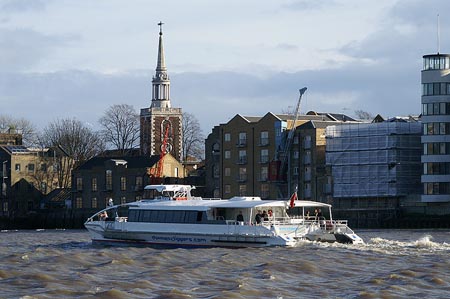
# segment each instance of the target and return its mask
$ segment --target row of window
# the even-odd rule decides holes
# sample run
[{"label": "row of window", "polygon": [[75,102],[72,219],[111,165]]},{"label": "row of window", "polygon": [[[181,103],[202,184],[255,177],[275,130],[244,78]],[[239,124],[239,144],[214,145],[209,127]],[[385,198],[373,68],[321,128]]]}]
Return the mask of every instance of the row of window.
[{"label": "row of window", "polygon": [[[26,172],[27,171],[33,173],[35,170],[35,164],[33,163],[29,163],[25,165]],[[18,172],[22,171],[22,166],[20,163],[16,163],[14,167],[14,169],[17,173]],[[45,172],[47,172],[47,164],[44,163],[39,165],[40,167],[40,171]],[[58,164],[54,164],[56,165],[53,165],[53,171],[57,172],[56,171],[60,168],[58,168]]]},{"label": "row of window", "polygon": [[[264,131],[260,132],[260,141],[259,145],[268,145],[269,143],[269,132],[267,131]],[[240,132],[238,136],[238,145],[246,145],[247,143],[247,133],[245,132]],[[226,142],[230,142],[231,140],[231,133],[225,133],[224,136],[224,141]]]},{"label": "row of window", "polygon": [[[112,186],[112,171],[108,169],[105,173],[105,190],[111,191],[113,189]],[[134,185],[135,190],[141,190],[143,187],[143,177],[141,176],[136,176],[135,179],[135,187]],[[82,191],[83,189],[83,178],[77,176],[76,181],[76,190],[78,191]],[[126,177],[120,177],[120,190],[122,191],[126,191],[127,189],[127,181]],[[95,192],[98,191],[98,182],[97,178],[92,178],[91,181],[91,191]]]},{"label": "row of window", "polygon": [[[260,189],[259,195],[255,195],[258,196],[260,196],[262,198],[268,198],[270,194],[270,191],[269,184],[261,184]],[[247,196],[250,194],[247,194],[247,185],[243,184],[240,184],[239,186],[239,190],[238,195],[241,196]],[[231,194],[231,185],[227,184],[225,185],[224,186],[224,193],[227,194]],[[252,196],[254,195],[253,193]]]},{"label": "row of window", "polygon": [[444,82],[440,82],[438,83],[423,83],[422,86],[422,94],[423,96],[440,95],[450,95],[450,83]]},{"label": "row of window", "polygon": [[[260,152],[260,158],[259,163],[268,163],[270,158],[268,149],[262,149]],[[247,150],[239,150],[238,155],[239,153],[239,157],[237,163],[240,164],[246,164],[248,160],[247,159]],[[224,153],[224,159],[231,159],[231,150],[225,150]],[[299,159],[299,151],[293,151],[293,158],[295,159]],[[308,151],[304,154],[306,155],[311,152]]]},{"label": "row of window", "polygon": [[[258,178],[256,178],[260,181],[268,181],[269,177],[269,168],[266,166],[264,166],[260,168],[260,173]],[[239,174],[237,178],[240,181],[246,181],[247,179],[247,168],[243,167],[239,168]],[[231,168],[227,167],[225,168],[224,169],[224,176],[226,177],[230,177],[231,175]],[[310,167],[305,167],[305,179],[308,178],[310,179],[311,173]],[[299,167],[294,167],[293,170],[293,175],[299,175]]]},{"label": "row of window", "polygon": [[430,57],[425,57],[423,60],[423,70],[433,70],[448,69],[450,68],[449,57],[441,56],[432,56]]},{"label": "row of window", "polygon": [[171,211],[163,210],[129,210],[128,222],[140,222],[163,223],[197,223],[206,222],[207,220],[206,212],[202,211],[183,211],[169,210]]},{"label": "row of window", "polygon": [[424,155],[443,155],[450,154],[450,143],[446,143],[442,142],[443,143],[424,143],[423,145],[423,149]]},{"label": "row of window", "polygon": [[450,183],[446,182],[435,182],[433,183],[424,183],[424,194],[427,195],[450,195]]},{"label": "row of window", "polygon": [[425,115],[450,115],[450,103],[442,102],[436,102],[438,103],[434,103],[422,104],[422,114]]},{"label": "row of window", "polygon": [[[100,208],[104,208],[108,205],[109,199],[110,198],[106,198],[104,201],[104,204],[100,205],[99,206],[99,201],[96,197],[92,197],[94,198],[91,198],[90,208],[96,208],[94,209]],[[83,205],[83,201],[81,197],[77,197],[75,200],[75,208],[79,209],[84,208]],[[127,203],[126,196],[125,198],[124,196],[120,198],[120,204],[124,204]],[[140,200],[143,198],[140,196],[135,196],[137,197],[133,200]],[[119,202],[114,202],[114,204],[119,204]]]},{"label": "row of window", "polygon": [[424,135],[443,135],[450,134],[450,123],[442,122],[436,122],[432,123],[424,123],[423,125]]},{"label": "row of window", "polygon": [[450,163],[446,162],[426,162],[428,163],[424,163],[424,174],[427,175],[446,175],[450,174]]}]

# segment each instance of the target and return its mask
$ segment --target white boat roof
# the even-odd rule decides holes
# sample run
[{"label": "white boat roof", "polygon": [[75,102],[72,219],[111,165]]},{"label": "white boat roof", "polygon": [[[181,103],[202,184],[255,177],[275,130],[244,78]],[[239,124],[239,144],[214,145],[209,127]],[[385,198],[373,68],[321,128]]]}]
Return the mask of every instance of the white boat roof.
[{"label": "white boat roof", "polygon": [[188,191],[195,188],[189,185],[148,185],[143,189],[147,190],[154,189],[158,191],[158,192],[167,191],[177,191],[181,190]]},{"label": "white boat roof", "polygon": [[[262,200],[258,197],[235,197],[228,200],[177,200],[167,200],[163,201],[153,200],[144,200],[130,204],[130,208],[137,207],[147,209],[158,209],[165,210],[169,209],[174,210],[203,210],[205,211],[212,208],[241,208],[246,209],[250,208],[279,207],[286,207],[289,205],[289,201],[283,200]],[[311,201],[297,200],[295,202],[295,207],[318,207],[329,208],[331,205],[323,203]]]}]

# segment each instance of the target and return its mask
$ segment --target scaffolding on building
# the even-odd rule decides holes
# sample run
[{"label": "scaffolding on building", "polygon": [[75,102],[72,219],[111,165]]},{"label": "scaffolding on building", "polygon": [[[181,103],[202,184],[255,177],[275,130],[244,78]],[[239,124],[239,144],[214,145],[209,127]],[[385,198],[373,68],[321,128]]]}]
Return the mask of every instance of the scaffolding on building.
[{"label": "scaffolding on building", "polygon": [[422,128],[420,122],[384,122],[380,123],[345,124],[326,127],[326,164],[331,170],[333,184],[332,193],[334,198],[359,198],[392,197],[403,196],[420,192],[420,182],[421,166],[420,162],[421,152],[421,132]]}]

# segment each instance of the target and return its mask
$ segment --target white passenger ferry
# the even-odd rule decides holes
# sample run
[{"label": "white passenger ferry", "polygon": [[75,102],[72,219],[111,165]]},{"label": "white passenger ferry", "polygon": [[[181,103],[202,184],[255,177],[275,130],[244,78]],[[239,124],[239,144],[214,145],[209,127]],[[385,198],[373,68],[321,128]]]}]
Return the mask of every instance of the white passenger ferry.
[{"label": "white passenger ferry", "polygon": [[191,186],[185,185],[150,185],[145,187],[144,199],[135,202],[119,205],[114,205],[98,212],[92,216],[84,223],[91,236],[93,243],[118,244],[122,243],[169,247],[254,247],[277,246],[294,246],[301,240],[349,243],[363,243],[362,239],[349,228],[346,220],[333,220],[331,212],[331,205],[312,201],[296,200],[291,205],[288,201],[278,200],[262,200],[258,197],[234,197],[228,200],[199,198],[191,196]]}]

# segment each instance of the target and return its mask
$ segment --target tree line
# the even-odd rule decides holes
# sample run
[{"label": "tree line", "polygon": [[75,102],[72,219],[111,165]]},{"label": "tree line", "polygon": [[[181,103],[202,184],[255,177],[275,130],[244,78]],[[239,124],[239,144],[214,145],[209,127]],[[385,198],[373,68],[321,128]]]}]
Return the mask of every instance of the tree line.
[{"label": "tree line", "polygon": [[[43,148],[56,147],[65,152],[69,159],[64,163],[70,163],[69,169],[75,168],[91,158],[107,150],[115,150],[124,155],[139,147],[140,127],[140,120],[139,115],[130,104],[117,104],[109,107],[98,121],[99,129],[95,130],[90,126],[75,118],[55,119],[40,131],[28,120],[0,114],[0,132],[5,132],[10,128],[22,134],[23,144],[28,147]],[[182,156],[183,162],[192,157],[199,160],[204,158],[204,139],[198,119],[191,113],[183,112],[182,131],[183,137],[182,144]],[[69,177],[61,179],[61,187],[68,187]]]}]

